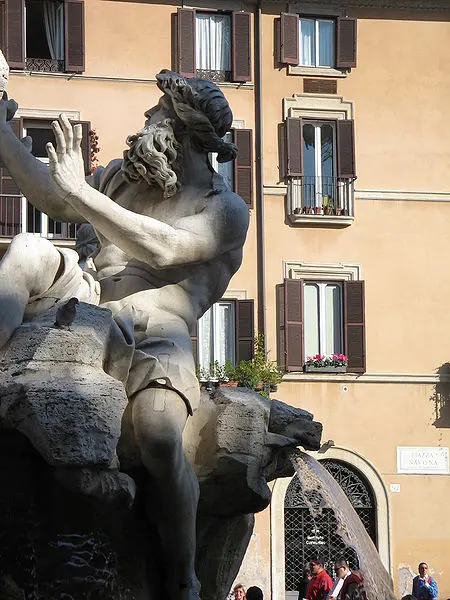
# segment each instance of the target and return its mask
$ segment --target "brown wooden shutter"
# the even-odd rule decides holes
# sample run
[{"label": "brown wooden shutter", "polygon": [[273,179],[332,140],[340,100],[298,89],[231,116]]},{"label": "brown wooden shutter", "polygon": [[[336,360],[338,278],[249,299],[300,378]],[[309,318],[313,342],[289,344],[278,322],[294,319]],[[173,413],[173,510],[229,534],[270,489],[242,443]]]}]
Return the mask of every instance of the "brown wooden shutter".
[{"label": "brown wooden shutter", "polygon": [[303,143],[302,126],[302,120],[294,118],[286,118],[287,162],[287,176],[302,176],[303,172],[302,147]]},{"label": "brown wooden shutter", "polygon": [[303,356],[303,284],[302,280],[294,279],[284,279],[284,325],[285,347],[285,371],[301,371],[303,368],[304,357]]},{"label": "brown wooden shutter", "polygon": [[194,327],[193,331],[191,333],[191,339],[193,355],[194,360],[196,367],[198,364],[198,321],[196,321]]},{"label": "brown wooden shutter", "polygon": [[25,63],[24,28],[24,10],[25,4],[24,0],[7,0],[6,5],[6,58],[11,69],[24,69]]},{"label": "brown wooden shutter", "polygon": [[81,124],[82,128],[82,138],[81,147],[84,161],[85,169],[85,175],[91,175],[91,159],[90,142],[90,138],[91,122],[85,121],[78,121],[72,120],[71,123],[72,125]]},{"label": "brown wooden shutter", "polygon": [[280,54],[281,62],[285,64],[298,65],[299,63],[299,18],[297,14],[281,13],[281,30],[280,43],[281,41]]},{"label": "brown wooden shutter", "polygon": [[248,129],[232,129],[233,141],[238,146],[238,154],[234,164],[234,191],[244,199],[249,208],[253,208],[253,196],[252,192],[253,186],[253,155],[252,130]]},{"label": "brown wooden shutter", "polygon": [[[21,232],[21,203],[20,190],[4,165],[3,161],[0,161],[0,235],[11,237]],[[10,123],[11,128],[15,134],[19,139],[23,137],[23,121],[20,117],[19,119],[13,119]]]},{"label": "brown wooden shutter", "polygon": [[338,18],[337,23],[337,35],[336,37],[337,53],[336,68],[349,68],[356,67],[357,21],[353,18]]},{"label": "brown wooden shutter", "polygon": [[345,353],[349,359],[347,371],[362,373],[366,371],[365,338],[364,281],[344,281],[344,337]]},{"label": "brown wooden shutter", "polygon": [[354,125],[354,120],[337,120],[337,151],[338,177],[343,178],[356,178],[355,159]]},{"label": "brown wooden shutter", "polygon": [[0,49],[6,57],[7,52],[6,51],[6,5],[5,0],[0,0]]},{"label": "brown wooden shutter", "polygon": [[254,355],[254,300],[240,300],[236,302],[236,365],[242,360],[251,360]]},{"label": "brown wooden shutter", "polygon": [[84,2],[83,0],[65,0],[65,72],[82,73],[85,68],[85,57]]},{"label": "brown wooden shutter", "polygon": [[245,82],[251,80],[251,17],[250,13],[244,12],[232,12],[232,80],[236,82]]},{"label": "brown wooden shutter", "polygon": [[194,77],[196,73],[195,59],[196,43],[196,24],[195,17],[196,13],[195,9],[189,9],[179,8],[177,11],[177,25],[176,29],[177,35],[177,51],[176,53],[178,61],[177,69],[179,73],[186,77]]}]

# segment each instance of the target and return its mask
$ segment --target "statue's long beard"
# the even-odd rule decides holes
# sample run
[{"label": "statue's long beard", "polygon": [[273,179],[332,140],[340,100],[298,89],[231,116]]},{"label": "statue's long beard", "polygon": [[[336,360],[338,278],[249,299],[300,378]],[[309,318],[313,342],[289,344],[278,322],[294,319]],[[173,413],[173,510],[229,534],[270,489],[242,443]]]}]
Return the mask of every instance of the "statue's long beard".
[{"label": "statue's long beard", "polygon": [[170,119],[166,119],[160,123],[150,125],[135,134],[128,137],[126,142],[130,149],[124,151],[122,170],[130,182],[138,182],[144,179],[149,185],[158,184],[163,190],[165,199],[174,195],[180,190],[177,172],[177,157],[179,156],[180,146],[176,140]]}]

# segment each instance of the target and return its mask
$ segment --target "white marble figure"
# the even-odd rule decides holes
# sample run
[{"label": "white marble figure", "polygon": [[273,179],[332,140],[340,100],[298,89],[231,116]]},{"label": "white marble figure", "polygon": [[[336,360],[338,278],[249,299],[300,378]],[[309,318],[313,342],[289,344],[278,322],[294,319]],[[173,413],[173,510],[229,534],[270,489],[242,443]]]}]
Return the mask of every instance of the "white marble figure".
[{"label": "white marble figure", "polygon": [[80,271],[76,251],[56,248],[47,239],[25,234],[16,235],[0,265],[0,348],[22,322],[54,305],[56,300],[73,297],[111,309],[117,325],[107,372],[125,382],[135,435],[142,462],[156,483],[159,496],[157,523],[168,570],[167,593],[171,600],[197,599],[199,586],[194,568],[195,548],[195,524],[199,485],[182,449],[182,433],[188,416],[200,403],[189,332],[199,317],[222,295],[240,264],[249,220],[248,209],[240,197],[229,191],[209,163],[208,152],[217,152],[219,161],[233,160],[237,148],[221,139],[231,126],[233,115],[223,94],[212,82],[186,78],[164,69],[157,76],[157,84],[163,94],[157,106],[146,112],[145,128],[128,138],[123,161],[117,159],[85,180],[81,151],[81,126],[72,127],[64,113],[53,124],[57,148],[48,143],[49,168],[37,160],[16,138],[8,124],[18,106],[13,100],[0,102],[0,154],[16,183],[31,203],[57,221],[91,222],[101,243],[90,271]]}]

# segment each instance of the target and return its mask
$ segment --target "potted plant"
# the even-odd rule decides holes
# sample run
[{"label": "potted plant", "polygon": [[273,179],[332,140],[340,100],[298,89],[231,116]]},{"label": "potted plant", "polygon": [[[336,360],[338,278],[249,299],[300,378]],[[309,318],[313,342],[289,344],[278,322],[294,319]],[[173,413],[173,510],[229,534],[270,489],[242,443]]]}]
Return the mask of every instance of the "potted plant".
[{"label": "potted plant", "polygon": [[334,212],[334,205],[332,197],[329,195],[324,195],[322,198],[322,203],[324,214],[328,215],[332,215]]},{"label": "potted plant", "polygon": [[226,374],[229,379],[237,381],[238,387],[247,387],[259,392],[264,397],[269,398],[272,391],[276,391],[276,385],[282,381],[282,374],[276,363],[268,359],[264,351],[264,338],[262,334],[258,334],[255,340],[255,348],[253,360],[242,360],[239,364],[234,367],[228,364],[226,368]]},{"label": "potted plant", "polygon": [[304,365],[304,371],[306,372],[339,373],[346,372],[348,364],[348,358],[343,354],[334,354],[329,356],[318,354],[317,355],[308,357],[307,358]]}]

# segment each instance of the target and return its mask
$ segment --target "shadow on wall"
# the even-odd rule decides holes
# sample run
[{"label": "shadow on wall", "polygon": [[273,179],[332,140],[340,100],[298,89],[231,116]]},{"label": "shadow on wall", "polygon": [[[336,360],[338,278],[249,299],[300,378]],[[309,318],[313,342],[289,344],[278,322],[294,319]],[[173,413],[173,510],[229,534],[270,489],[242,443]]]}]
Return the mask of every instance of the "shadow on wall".
[{"label": "shadow on wall", "polygon": [[433,423],[434,427],[446,428],[450,428],[450,363],[445,363],[438,368],[436,372],[441,379],[434,387],[434,391],[430,399],[434,405],[435,419]]}]

